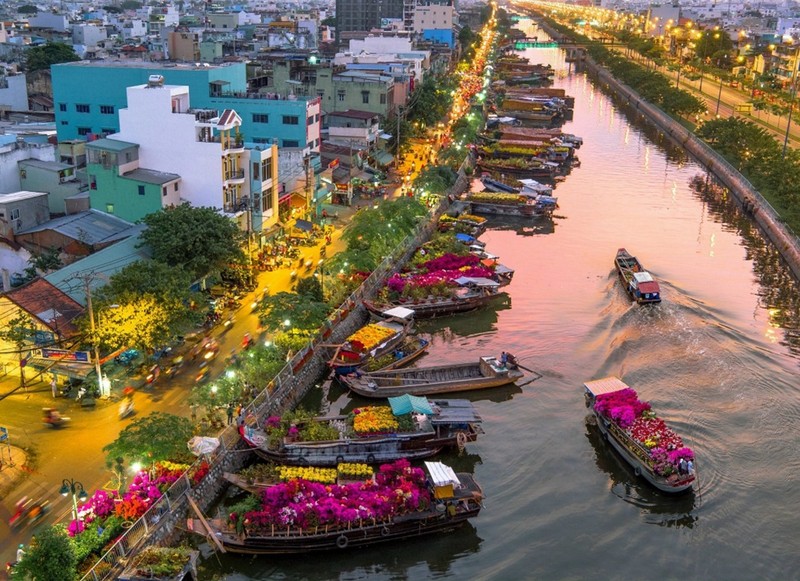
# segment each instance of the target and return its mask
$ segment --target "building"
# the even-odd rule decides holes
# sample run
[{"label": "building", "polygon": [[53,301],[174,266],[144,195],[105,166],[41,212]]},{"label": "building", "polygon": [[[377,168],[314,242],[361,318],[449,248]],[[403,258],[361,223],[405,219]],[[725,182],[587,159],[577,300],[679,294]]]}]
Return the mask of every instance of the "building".
[{"label": "building", "polygon": [[171,60],[181,61],[194,63],[201,61],[200,40],[200,36],[198,32],[178,31],[172,31],[168,33],[168,53]]},{"label": "building", "polygon": [[26,80],[26,74],[9,75],[4,73],[2,67],[0,67],[0,115],[9,112],[21,112],[30,110]]},{"label": "building", "polygon": [[380,133],[380,118],[377,114],[365,111],[352,110],[337,112],[331,112],[326,117],[326,122],[328,126],[328,141],[333,144],[345,146],[353,145],[360,149],[372,150],[376,147]]},{"label": "building", "polygon": [[92,24],[80,24],[72,26],[72,42],[76,45],[83,45],[87,47],[95,47],[99,43],[107,39],[107,32],[105,27]]},{"label": "building", "polygon": [[455,43],[455,37],[453,29],[454,19],[454,7],[450,4],[440,4],[430,3],[428,4],[416,4],[413,14],[412,29],[417,36],[425,40],[446,44],[452,49]]},{"label": "building", "polygon": [[193,108],[221,111],[227,109],[235,110],[242,120],[240,130],[248,143],[307,148],[311,154],[319,151],[320,99],[316,96],[298,96],[288,90],[284,93],[268,93],[248,89],[245,63],[199,64],[106,61],[80,61],[55,65],[51,68],[56,126],[59,141],[110,135],[120,130],[118,111],[127,106],[127,87],[146,85],[151,75],[163,77],[165,85],[186,86],[191,94]]},{"label": "building", "polygon": [[48,192],[48,207],[51,215],[61,215],[67,213],[66,200],[79,193],[86,190],[86,185],[77,179],[75,165],[54,161],[44,161],[33,159],[17,161],[18,165],[20,188],[25,191]]},{"label": "building", "polygon": [[44,192],[19,191],[0,195],[0,237],[9,240],[14,240],[16,233],[37,226],[50,220],[50,215],[48,203],[48,194]]},{"label": "building", "polygon": [[363,32],[382,28],[383,19],[402,19],[404,15],[404,0],[335,0],[335,27],[337,45],[341,46],[347,32]]},{"label": "building", "polygon": [[180,204],[180,175],[150,169],[140,166],[139,144],[113,139],[104,138],[87,143],[87,171],[91,208],[134,222],[151,213],[155,213],[168,206]]}]

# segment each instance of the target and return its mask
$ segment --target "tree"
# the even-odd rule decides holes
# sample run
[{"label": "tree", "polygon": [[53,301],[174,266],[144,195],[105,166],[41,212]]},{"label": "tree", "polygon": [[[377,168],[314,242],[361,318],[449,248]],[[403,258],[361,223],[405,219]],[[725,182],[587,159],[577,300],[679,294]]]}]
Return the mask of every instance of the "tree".
[{"label": "tree", "polygon": [[223,268],[226,264],[244,259],[242,250],[243,234],[235,223],[220,214],[218,210],[208,207],[194,207],[186,203],[181,205],[164,209],[158,212],[147,215],[142,220],[148,227],[142,234],[142,245],[148,245],[152,250],[154,259],[173,267],[182,266],[195,280]]},{"label": "tree", "polygon": [[38,8],[33,5],[27,4],[22,6],[17,9],[17,13],[30,15],[31,14],[38,14]]},{"label": "tree", "polygon": [[7,321],[6,327],[0,328],[0,339],[13,343],[16,347],[18,351],[18,355],[20,374],[20,386],[25,387],[25,367],[23,354],[25,346],[30,342],[35,331],[35,326],[30,316],[25,312],[20,309],[15,317]]},{"label": "tree", "polygon": [[699,39],[696,40],[695,53],[698,58],[718,61],[725,60],[730,54],[733,48],[733,43],[728,33],[723,30],[704,30]]},{"label": "tree", "polygon": [[275,331],[292,329],[304,334],[312,333],[321,327],[331,310],[330,306],[323,302],[316,300],[316,296],[284,292],[263,298],[259,319],[262,326],[269,331]]},{"label": "tree", "polygon": [[143,3],[136,0],[124,0],[119,6],[124,10],[136,10],[142,7]]},{"label": "tree", "polygon": [[154,412],[147,416],[135,420],[122,430],[117,439],[104,447],[102,451],[107,452],[107,461],[114,462],[116,458],[121,457],[131,463],[149,464],[165,460],[176,461],[187,459],[190,455],[186,444],[193,436],[192,424],[189,419],[171,414],[159,412]]},{"label": "tree", "polygon": [[26,68],[27,72],[34,72],[40,70],[49,70],[51,65],[68,62],[72,62],[81,60],[71,47],[63,43],[48,42],[45,45],[32,48],[25,53]]},{"label": "tree", "polygon": [[[97,321],[95,328],[95,337],[99,346],[107,350],[114,350],[121,347],[134,347],[146,352],[151,352],[168,342],[176,333],[176,329],[171,324],[170,310],[175,310],[175,305],[151,295],[129,295],[121,299],[121,304],[101,304],[96,307]],[[84,332],[90,331],[87,321],[88,317],[84,317],[79,324]]]},{"label": "tree", "polygon": [[322,283],[317,277],[313,276],[300,279],[297,284],[295,289],[297,294],[302,296],[306,296],[316,302],[324,302]]},{"label": "tree", "polygon": [[77,559],[68,535],[62,524],[38,530],[35,538],[21,560],[12,571],[12,579],[42,581],[72,581],[77,578]]}]

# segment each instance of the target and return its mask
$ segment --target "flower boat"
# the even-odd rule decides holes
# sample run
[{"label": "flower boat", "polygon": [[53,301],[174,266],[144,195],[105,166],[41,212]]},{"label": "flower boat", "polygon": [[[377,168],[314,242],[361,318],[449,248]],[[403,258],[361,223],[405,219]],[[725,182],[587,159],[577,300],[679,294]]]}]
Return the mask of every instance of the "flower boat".
[{"label": "flower boat", "polygon": [[377,358],[393,351],[404,339],[411,330],[413,311],[403,308],[392,308],[384,311],[374,313],[379,320],[369,323],[351,335],[343,344],[339,345],[329,363],[332,368],[356,368],[362,365],[371,358]]},{"label": "flower boat", "polygon": [[342,463],[333,468],[307,467],[276,465],[272,463],[265,463],[252,465],[236,473],[223,472],[223,478],[230,483],[252,494],[260,494],[264,489],[296,479],[300,479],[323,484],[340,484],[358,481],[363,481],[373,476],[374,470],[369,465],[361,463]]},{"label": "flower boat", "polygon": [[471,474],[454,472],[449,466],[436,462],[426,462],[426,471],[412,467],[405,459],[381,467],[370,481],[340,485],[325,485],[298,479],[269,488],[228,514],[214,519],[189,521],[191,530],[200,534],[213,535],[226,552],[256,555],[305,554],[309,552],[350,549],[451,531],[480,513],[483,493]]},{"label": "flower boat", "polygon": [[477,213],[507,215],[528,217],[541,216],[550,216],[556,207],[556,198],[544,195],[529,195],[505,193],[481,192],[472,192],[467,195],[466,200],[471,206],[471,211]]},{"label": "flower boat", "polygon": [[657,303],[661,302],[659,283],[655,281],[650,273],[645,271],[638,259],[630,254],[626,249],[620,248],[617,253],[615,259],[615,266],[624,288],[630,298],[640,304]]},{"label": "flower boat", "polygon": [[635,391],[615,376],[584,383],[587,405],[591,406],[604,439],[633,467],[636,475],[642,477],[659,490],[669,493],[678,493],[690,490],[696,478],[693,464],[695,455],[690,448],[683,446],[682,439],[651,411],[650,404],[639,400]]},{"label": "flower boat", "polygon": [[[307,426],[295,427],[295,431],[277,441],[268,424],[263,427],[246,425],[239,428],[242,438],[264,459],[290,465],[311,466],[336,466],[342,463],[364,463],[371,464],[394,461],[401,458],[416,459],[429,457],[448,447],[461,446],[476,439],[481,430],[480,425],[482,420],[469,400],[433,400],[405,395],[389,399],[389,406],[365,406],[346,416],[317,418]],[[338,434],[338,438],[312,440],[308,434],[319,433]]]},{"label": "flower boat", "polygon": [[538,160],[528,161],[519,158],[500,160],[498,159],[490,161],[484,158],[479,160],[477,164],[480,170],[484,172],[496,173],[516,177],[528,177],[551,178],[555,176],[558,164],[555,165]]},{"label": "flower boat", "polygon": [[339,376],[339,380],[355,393],[364,397],[373,398],[393,397],[404,394],[417,395],[432,395],[492,388],[508,384],[522,378],[524,374],[514,365],[504,365],[494,357],[484,355],[475,362],[439,366],[361,373]]},{"label": "flower boat", "polygon": [[[484,306],[497,296],[504,293],[497,292],[502,283],[486,278],[460,277],[453,282],[456,286],[453,294],[448,297],[433,297],[411,301],[399,301],[391,305],[406,307],[413,311],[415,318],[430,318],[449,315],[471,311]],[[364,299],[363,304],[372,313],[379,312],[389,306]]]},{"label": "flower boat", "polygon": [[[418,335],[406,336],[403,341],[397,346],[395,350],[378,358],[372,358],[359,368],[367,372],[398,369],[410,364],[426,353],[430,345],[430,339]],[[336,370],[337,374],[347,370],[343,367]]]}]

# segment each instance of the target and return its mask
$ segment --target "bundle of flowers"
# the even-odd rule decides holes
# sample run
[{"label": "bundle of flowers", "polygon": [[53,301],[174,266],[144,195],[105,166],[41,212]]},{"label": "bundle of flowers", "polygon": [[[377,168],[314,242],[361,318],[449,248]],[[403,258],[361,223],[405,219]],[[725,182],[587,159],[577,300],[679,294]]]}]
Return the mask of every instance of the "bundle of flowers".
[{"label": "bundle of flowers", "polygon": [[373,469],[369,465],[361,463],[339,463],[336,469],[340,477],[348,478],[365,479],[372,477],[374,473]]},{"label": "bundle of flowers", "polygon": [[451,223],[456,221],[456,218],[453,217],[446,214],[442,214],[444,215],[440,216],[439,221],[441,223]]},{"label": "bundle of flowers", "polygon": [[[493,275],[493,271],[482,266],[467,266],[460,269],[450,270],[436,270],[424,273],[403,276],[397,273],[388,279],[386,284],[390,290],[401,294],[405,292],[410,288],[429,288],[443,283],[448,284],[460,277],[491,278]],[[475,260],[479,260],[476,255]]]},{"label": "bundle of flowers", "polygon": [[390,407],[386,406],[368,406],[361,408],[356,408],[353,412],[353,428],[356,433],[363,434],[390,432],[396,430],[399,424],[394,416]]},{"label": "bundle of flowers", "polygon": [[459,255],[448,253],[438,257],[427,261],[422,264],[421,268],[428,272],[440,270],[456,270],[471,266],[475,266],[480,262],[480,258],[473,254]]},{"label": "bundle of flowers", "polygon": [[277,467],[279,479],[285,482],[292,480],[299,479],[326,484],[331,484],[336,482],[337,470],[330,468],[302,467],[284,466]]},{"label": "bundle of flowers", "polygon": [[370,351],[394,335],[397,331],[378,324],[373,323],[367,325],[359,330],[347,339],[354,351],[365,352]]},{"label": "bundle of flowers", "polygon": [[507,193],[472,192],[467,195],[467,200],[480,203],[484,203],[506,205],[511,205],[524,204],[526,200],[525,196],[521,196],[517,194]]},{"label": "bundle of flowers", "polygon": [[230,524],[236,524],[242,516],[245,528],[251,533],[268,532],[274,527],[296,527],[307,529],[319,526],[342,526],[368,521],[387,521],[396,515],[427,508],[430,503],[430,495],[425,483],[424,473],[419,469],[411,468],[407,461],[401,460],[393,464],[382,466],[375,479],[342,485],[326,485],[297,479],[268,488],[262,493],[260,510],[249,511],[242,515],[232,512],[229,516]]},{"label": "bundle of flowers", "polygon": [[486,222],[486,218],[474,215],[468,214],[463,214],[458,217],[458,220],[472,223],[476,225],[481,225]]},{"label": "bundle of flowers", "polygon": [[635,390],[628,388],[615,392],[597,395],[594,408],[599,414],[611,419],[637,442],[650,451],[654,472],[665,476],[674,473],[681,459],[691,460],[695,455],[690,448],[684,447],[681,437],[672,430],[653,412],[649,403],[640,401]]}]

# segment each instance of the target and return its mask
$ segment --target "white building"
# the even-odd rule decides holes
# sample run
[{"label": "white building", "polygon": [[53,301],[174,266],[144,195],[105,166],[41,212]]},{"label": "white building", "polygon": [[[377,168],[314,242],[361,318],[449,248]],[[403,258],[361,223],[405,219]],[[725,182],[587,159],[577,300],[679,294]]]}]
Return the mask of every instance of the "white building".
[{"label": "white building", "polygon": [[79,24],[72,27],[72,38],[73,44],[79,45],[83,45],[87,47],[95,47],[99,43],[107,39],[107,32],[105,27],[91,24]]},{"label": "white building", "polygon": [[27,111],[30,109],[28,101],[26,78],[25,74],[11,75],[6,75],[2,73],[2,69],[0,69],[0,112],[7,111]]},{"label": "white building", "polygon": [[60,14],[54,14],[46,12],[41,12],[36,15],[29,18],[28,23],[31,28],[40,28],[51,29],[57,32],[67,32],[70,28],[70,24],[66,15]]},{"label": "white building", "polygon": [[147,34],[147,25],[143,20],[137,19],[132,19],[121,24],[121,30],[122,38],[127,41],[136,38],[144,38]]},{"label": "white building", "polygon": [[428,5],[417,4],[414,11],[412,30],[417,33],[422,33],[423,30],[452,30],[454,17],[454,7],[451,5],[428,4]]},{"label": "white building", "polygon": [[56,149],[55,145],[48,143],[39,144],[26,142],[23,138],[13,134],[0,135],[0,193],[14,192],[20,190],[20,177],[17,162],[32,159],[52,162],[56,160]]}]

